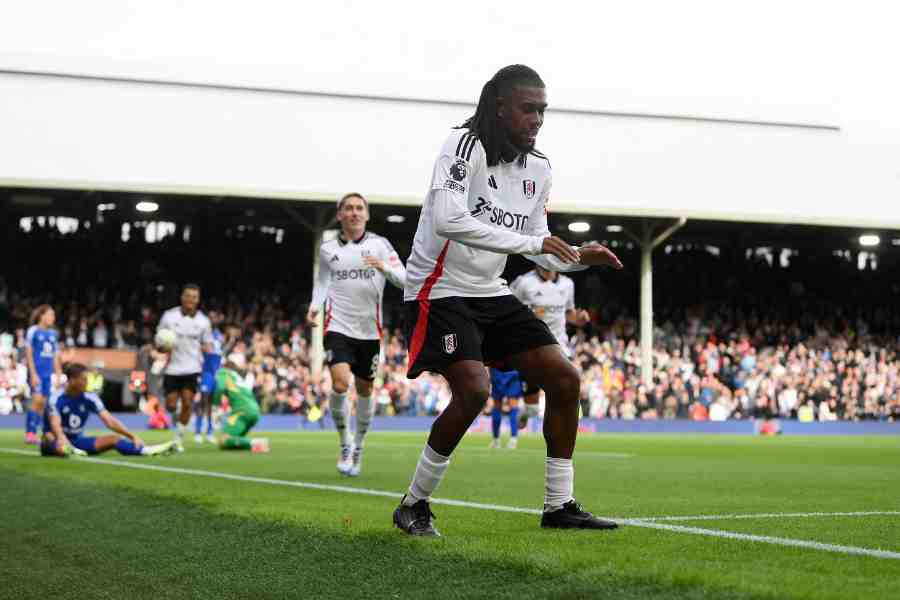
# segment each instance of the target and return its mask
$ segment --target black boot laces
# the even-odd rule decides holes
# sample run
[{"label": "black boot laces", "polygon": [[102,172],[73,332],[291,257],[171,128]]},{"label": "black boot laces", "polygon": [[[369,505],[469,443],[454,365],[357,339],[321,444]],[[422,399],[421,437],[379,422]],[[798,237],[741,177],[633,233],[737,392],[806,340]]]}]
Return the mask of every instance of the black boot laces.
[{"label": "black boot laces", "polygon": [[430,504],[424,501],[421,501],[412,506],[415,517],[413,524],[415,526],[426,527],[429,523],[429,519],[435,519],[436,517],[430,508]]}]

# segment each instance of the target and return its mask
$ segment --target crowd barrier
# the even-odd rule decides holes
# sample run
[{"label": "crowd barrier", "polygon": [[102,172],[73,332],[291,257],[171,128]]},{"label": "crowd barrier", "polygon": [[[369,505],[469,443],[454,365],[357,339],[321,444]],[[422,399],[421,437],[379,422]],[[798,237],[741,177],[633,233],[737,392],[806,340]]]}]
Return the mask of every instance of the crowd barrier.
[{"label": "crowd barrier", "polygon": [[[717,422],[681,420],[661,420],[651,421],[582,419],[579,427],[580,433],[696,434],[755,435],[759,430],[759,423],[750,420]],[[793,420],[781,420],[778,424],[782,435],[900,435],[900,422],[876,422],[872,421],[854,422],[849,421],[801,423]],[[255,430],[262,431],[308,431],[333,430],[333,425],[328,417],[315,422],[310,422],[301,417],[290,415],[263,415]],[[396,417],[375,417],[370,431],[413,432],[424,432],[430,430],[434,417]],[[128,427],[136,431],[147,430],[147,416],[135,413],[114,413]],[[24,415],[14,414],[0,417],[0,429],[23,429]],[[479,417],[470,430],[486,432],[490,431],[491,423],[490,417]],[[529,432],[541,432],[541,419],[532,419],[529,424]],[[504,431],[508,431],[508,419],[504,418]],[[97,420],[91,423],[94,428],[100,425]]]}]

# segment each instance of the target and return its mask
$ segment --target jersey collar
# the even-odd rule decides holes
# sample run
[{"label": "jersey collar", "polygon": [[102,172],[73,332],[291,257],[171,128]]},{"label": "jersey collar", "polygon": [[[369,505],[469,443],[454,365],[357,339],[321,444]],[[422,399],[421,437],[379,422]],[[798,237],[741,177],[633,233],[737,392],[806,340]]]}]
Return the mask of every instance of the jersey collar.
[{"label": "jersey collar", "polygon": [[343,233],[339,233],[337,238],[340,245],[343,246],[349,243],[358,244],[365,240],[368,234],[368,231],[364,231],[362,235],[358,239],[348,241],[343,238]]},{"label": "jersey collar", "polygon": [[542,277],[541,274],[536,271],[535,272],[536,275],[540,281],[545,282],[549,281],[555,284],[560,282],[560,273],[556,271],[554,279],[548,280]]},{"label": "jersey collar", "polygon": [[526,167],[527,155],[526,153],[519,153],[513,157],[510,160],[506,160],[502,155],[500,158],[500,163],[507,165],[515,165],[521,167]]}]

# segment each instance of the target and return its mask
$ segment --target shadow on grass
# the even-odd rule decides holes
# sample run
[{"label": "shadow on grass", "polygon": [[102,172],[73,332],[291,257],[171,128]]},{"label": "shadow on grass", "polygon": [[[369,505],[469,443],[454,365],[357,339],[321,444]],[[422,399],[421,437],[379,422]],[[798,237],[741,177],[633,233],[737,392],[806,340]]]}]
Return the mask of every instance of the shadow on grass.
[{"label": "shadow on grass", "polygon": [[552,572],[517,556],[475,558],[448,540],[411,539],[392,529],[380,533],[325,530],[291,523],[222,515],[200,505],[129,490],[57,481],[0,469],[0,506],[8,507],[0,521],[0,533],[5,557],[0,598],[45,597],[89,597],[137,600],[144,598],[341,598],[421,598],[431,600],[443,598],[546,598],[561,599],[613,598],[632,599],[659,598],[760,598],[736,590],[712,589],[695,580],[661,581],[617,574],[607,569],[576,572]]}]

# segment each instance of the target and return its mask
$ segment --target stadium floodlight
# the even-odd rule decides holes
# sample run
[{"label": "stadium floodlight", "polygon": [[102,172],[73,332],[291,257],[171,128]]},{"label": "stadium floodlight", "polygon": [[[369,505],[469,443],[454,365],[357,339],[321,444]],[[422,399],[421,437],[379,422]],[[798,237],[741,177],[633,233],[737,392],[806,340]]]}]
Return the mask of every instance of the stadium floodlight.
[{"label": "stadium floodlight", "polygon": [[605,228],[607,232],[616,233],[622,232],[623,228],[621,225],[609,225]]},{"label": "stadium floodlight", "polygon": [[113,203],[102,203],[97,205],[97,210],[100,212],[115,210],[117,204]]},{"label": "stadium floodlight", "polygon": [[859,242],[861,246],[871,247],[879,245],[880,241],[880,236],[873,234],[864,234],[859,237]]},{"label": "stadium floodlight", "polygon": [[387,216],[387,221],[390,223],[402,223],[406,220],[404,216],[403,215],[399,215],[393,214],[395,215],[391,215]]},{"label": "stadium floodlight", "polygon": [[900,238],[896,238],[892,239],[892,245],[896,246],[900,246]]},{"label": "stadium floodlight", "polygon": [[575,222],[571,222],[568,226],[569,231],[577,233],[582,233],[590,231],[590,224],[586,222],[582,221],[577,221]]},{"label": "stadium floodlight", "polygon": [[136,210],[140,212],[149,213],[156,212],[159,207],[158,203],[154,202],[146,201],[140,201],[135,206]]}]

